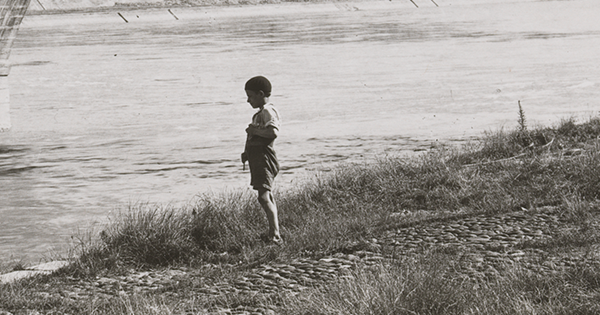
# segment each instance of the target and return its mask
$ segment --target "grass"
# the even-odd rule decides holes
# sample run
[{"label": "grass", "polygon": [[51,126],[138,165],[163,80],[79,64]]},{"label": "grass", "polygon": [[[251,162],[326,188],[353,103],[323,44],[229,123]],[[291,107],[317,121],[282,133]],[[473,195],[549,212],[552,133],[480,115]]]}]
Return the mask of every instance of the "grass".
[{"label": "grass", "polygon": [[[102,240],[98,245],[85,250],[80,255],[82,264],[98,264],[99,259],[108,262],[100,265],[100,271],[112,265],[165,266],[176,263],[253,263],[262,259],[274,259],[280,256],[315,255],[338,252],[376,235],[383,230],[412,223],[405,218],[395,219],[390,215],[396,212],[418,213],[414,220],[480,212],[496,213],[547,206],[563,206],[572,200],[597,200],[600,196],[600,153],[598,139],[600,135],[600,119],[594,119],[578,126],[570,119],[553,128],[542,128],[530,131],[501,132],[487,135],[484,140],[459,149],[453,148],[444,149],[413,159],[389,158],[372,164],[344,166],[329,173],[318,174],[313,181],[285,193],[276,193],[282,229],[287,245],[277,254],[268,253],[260,237],[266,232],[266,221],[252,191],[234,191],[202,196],[196,205],[189,209],[162,208],[140,205],[118,215],[102,233]],[[527,132],[528,143],[522,143],[523,132]]]},{"label": "grass", "polygon": [[[410,257],[397,260],[391,267],[358,270],[348,277],[342,278],[323,290],[315,290],[283,299],[283,314],[297,315],[344,314],[499,314],[596,314],[600,311],[600,299],[598,277],[600,275],[597,269],[586,267],[565,275],[543,276],[518,267],[507,266],[502,276],[490,281],[472,282],[457,278],[453,275],[452,256],[430,253],[419,257]],[[589,291],[594,292],[594,296],[589,296]],[[593,279],[589,283],[584,279]]]},{"label": "grass", "polygon": [[600,118],[592,118],[580,124],[569,118],[552,127],[527,128],[524,111],[519,109],[519,128],[513,131],[499,131],[483,135],[482,139],[458,148],[444,147],[415,158],[396,157],[381,159],[369,164],[344,165],[328,173],[315,174],[313,179],[289,191],[275,192],[285,244],[282,248],[267,247],[262,240],[266,231],[266,220],[253,191],[232,191],[203,195],[195,205],[184,209],[138,205],[116,215],[101,233],[94,232],[80,238],[79,246],[74,249],[75,262],[54,277],[32,279],[13,285],[0,285],[0,309],[19,314],[19,310],[32,309],[75,314],[178,314],[183,307],[198,313],[213,306],[242,305],[269,305],[285,314],[596,314],[600,304],[600,271],[592,266],[583,266],[568,273],[543,277],[514,266],[507,266],[499,278],[474,284],[451,274],[456,253],[424,253],[422,257],[401,258],[390,268],[358,271],[323,289],[309,291],[294,297],[279,295],[255,296],[199,297],[191,294],[193,283],[183,283],[173,288],[178,297],[152,296],[124,296],[91,300],[84,304],[30,294],[31,287],[69,285],[71,279],[88,279],[107,274],[124,274],[131,269],[151,269],[189,266],[204,270],[206,281],[218,281],[225,277],[233,277],[258,264],[306,256],[317,258],[331,253],[355,251],[369,246],[368,240],[381,235],[384,231],[421,222],[436,221],[482,213],[495,214],[523,209],[534,210],[548,206],[558,208],[575,229],[558,231],[552,240],[528,245],[553,252],[585,251],[592,253],[600,238],[596,222],[600,209]]}]

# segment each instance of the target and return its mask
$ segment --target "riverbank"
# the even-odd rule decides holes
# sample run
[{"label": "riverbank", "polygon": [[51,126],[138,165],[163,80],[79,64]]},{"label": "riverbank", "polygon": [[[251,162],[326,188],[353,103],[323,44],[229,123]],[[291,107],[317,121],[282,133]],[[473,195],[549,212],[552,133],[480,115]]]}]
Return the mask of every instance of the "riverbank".
[{"label": "riverbank", "polygon": [[42,1],[32,2],[28,11],[28,15],[66,14],[73,13],[91,13],[102,12],[125,11],[162,8],[169,9],[182,9],[212,7],[234,7],[239,6],[243,7],[261,5],[298,4],[341,3],[364,2],[376,2],[381,0],[336,1],[326,0],[298,1],[292,0],[225,0],[221,1],[217,0],[150,0],[146,1],[132,0],[112,1],[114,0],[101,0],[63,1],[55,0],[44,5]]},{"label": "riverbank", "polygon": [[[343,7],[353,3],[370,2],[378,2],[385,3],[389,0],[354,0],[350,1],[346,0],[54,0],[50,1],[42,0],[31,1],[28,11],[28,15],[60,14],[80,12],[85,13],[110,11],[164,8],[166,9],[179,8],[223,7],[240,6],[272,5],[287,4],[324,4],[329,3],[336,4]],[[467,5],[493,4],[513,2],[509,0],[475,0],[456,2],[452,0],[395,0],[393,1],[405,3],[407,7],[412,8],[445,7]],[[521,2],[535,2],[535,0],[519,1]],[[349,10],[353,10],[350,5]]]},{"label": "riverbank", "polygon": [[191,209],[139,207],[115,216],[103,231],[81,236],[72,265],[51,276],[33,278],[11,285],[0,285],[0,310],[14,314],[46,313],[155,314],[363,314],[368,311],[377,314],[441,313],[448,314],[532,314],[537,313],[593,314],[599,311],[600,267],[596,246],[600,238],[600,154],[600,119],[594,118],[581,124],[568,119],[553,127],[529,128],[523,114],[517,131],[487,133],[481,141],[459,148],[443,148],[416,158],[387,158],[368,164],[344,165],[330,173],[321,175],[291,191],[276,194],[286,243],[282,247],[265,244],[261,239],[265,221],[253,195],[227,192],[207,195]]},{"label": "riverbank", "polygon": [[[273,100],[286,120],[276,147],[284,168],[276,184],[281,190],[292,186],[312,171],[329,169],[339,162],[359,162],[377,155],[419,154],[437,144],[465,141],[488,129],[513,128],[517,99],[528,109],[530,125],[551,123],[562,117],[585,117],[594,111],[600,77],[588,64],[597,64],[600,37],[594,17],[598,3],[582,0],[495,5],[471,5],[415,8],[410,2],[364,2],[338,8],[333,4],[296,4],[171,10],[180,20],[176,20],[166,9],[119,11],[130,23],[125,23],[117,13],[28,16],[21,27],[11,55],[11,132],[2,134],[2,177],[0,237],[0,251],[6,259],[22,259],[33,265],[48,253],[70,243],[72,234],[86,226],[104,222],[108,213],[137,202],[192,205],[198,192],[247,189],[248,173],[242,168],[236,148],[243,147],[243,130],[252,112],[240,95],[240,83],[260,71],[279,86]],[[551,12],[559,20],[550,20],[535,12]],[[268,62],[251,67],[256,56]],[[232,119],[214,121],[209,117],[227,117]],[[198,134],[211,135],[199,142]]]}]

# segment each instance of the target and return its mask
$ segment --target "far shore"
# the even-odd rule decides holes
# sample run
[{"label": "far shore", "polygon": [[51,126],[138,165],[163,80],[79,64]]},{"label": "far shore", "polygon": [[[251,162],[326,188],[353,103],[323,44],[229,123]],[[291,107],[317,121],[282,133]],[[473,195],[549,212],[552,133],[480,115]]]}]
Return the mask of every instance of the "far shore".
[{"label": "far shore", "polygon": [[[509,0],[470,0],[466,2],[454,3],[449,0],[150,0],[146,1],[140,0],[97,0],[92,2],[91,0],[62,0],[67,3],[60,4],[61,0],[54,1],[51,5],[44,5],[45,0],[36,0],[31,3],[26,15],[46,15],[80,13],[89,13],[108,12],[125,11],[149,9],[179,9],[196,8],[219,7],[239,7],[265,5],[306,4],[347,3],[374,2],[404,4],[409,8],[419,9],[430,7],[446,7],[458,5],[491,4],[507,2]],[[536,0],[524,0],[520,2],[536,2]],[[79,1],[76,5],[67,2],[71,2]]]},{"label": "far shore", "polygon": [[68,8],[49,8],[43,9],[39,8],[29,8],[26,15],[51,15],[60,14],[83,13],[111,12],[150,9],[181,9],[211,7],[236,7],[279,4],[307,4],[312,3],[316,4],[320,3],[349,2],[365,2],[369,1],[374,2],[382,0],[321,0],[299,1],[271,0],[262,0],[258,1],[248,0],[234,0],[218,1],[204,0],[182,1],[178,0],[174,1],[165,1],[141,2],[115,2],[114,5],[107,5],[76,7]]}]

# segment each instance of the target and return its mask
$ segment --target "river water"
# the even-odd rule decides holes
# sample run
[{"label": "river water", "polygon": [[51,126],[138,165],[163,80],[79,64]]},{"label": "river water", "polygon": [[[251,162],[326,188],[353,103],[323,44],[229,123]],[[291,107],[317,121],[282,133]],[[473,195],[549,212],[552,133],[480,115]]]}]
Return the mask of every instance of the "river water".
[{"label": "river water", "polygon": [[600,2],[589,0],[559,1],[441,1],[410,1],[267,5],[238,7],[184,8],[139,10],[117,11],[26,16],[10,57],[13,66],[10,77],[12,130],[0,134],[0,259],[38,260],[52,250],[66,246],[77,229],[105,220],[109,212],[140,202],[180,205],[190,204],[199,193],[229,189],[248,189],[249,175],[238,160],[244,144],[244,130],[254,112],[248,104],[242,87],[248,78],[261,74],[273,81],[272,101],[282,115],[283,127],[275,145],[284,168],[277,181],[281,190],[292,187],[313,170],[325,170],[342,161],[364,161],[380,156],[420,152],[437,143],[465,140],[499,128],[515,128],[520,100],[530,124],[553,124],[566,117],[584,118],[597,114],[600,78]]}]

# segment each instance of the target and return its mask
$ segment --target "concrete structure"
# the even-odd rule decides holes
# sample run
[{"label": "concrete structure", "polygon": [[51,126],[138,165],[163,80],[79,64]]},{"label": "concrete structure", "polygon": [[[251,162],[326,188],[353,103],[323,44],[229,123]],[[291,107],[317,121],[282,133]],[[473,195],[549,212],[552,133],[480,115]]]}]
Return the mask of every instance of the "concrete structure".
[{"label": "concrete structure", "polygon": [[8,60],[13,41],[16,37],[18,29],[23,18],[30,3],[30,0],[0,0],[0,131],[3,131],[11,127],[10,121],[9,108],[10,110],[8,75],[10,71],[10,64]]},{"label": "concrete structure", "polygon": [[10,283],[37,275],[48,275],[70,264],[66,261],[54,261],[35,266],[22,270],[14,271],[0,276],[0,283]]},{"label": "concrete structure", "polygon": [[99,8],[105,8],[112,7],[116,5],[127,5],[140,4],[140,5],[161,3],[165,0],[32,0],[29,7],[28,11],[47,11],[66,10],[64,11],[77,10]]}]

